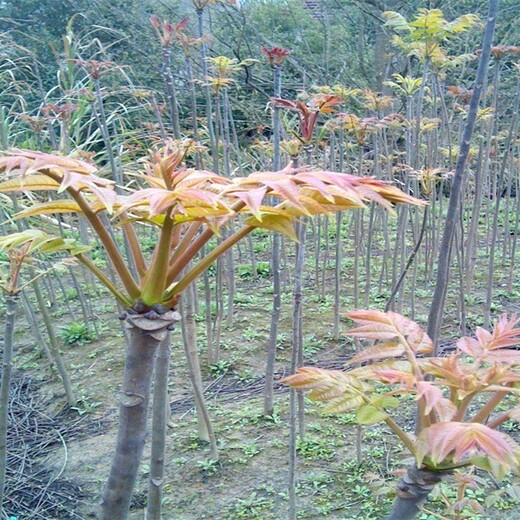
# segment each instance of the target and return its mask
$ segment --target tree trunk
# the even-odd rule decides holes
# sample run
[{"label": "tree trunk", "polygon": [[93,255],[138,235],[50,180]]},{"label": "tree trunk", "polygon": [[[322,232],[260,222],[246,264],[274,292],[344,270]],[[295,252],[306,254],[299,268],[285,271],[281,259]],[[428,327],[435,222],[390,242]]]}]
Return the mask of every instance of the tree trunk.
[{"label": "tree trunk", "polygon": [[[271,262],[273,279],[273,300],[267,356],[264,395],[264,415],[269,416],[273,414],[274,410],[274,376],[278,335],[278,330],[281,312],[281,294],[280,235],[275,233],[273,237]],[[280,137],[281,133],[279,107],[274,106],[273,111],[273,148],[274,152],[273,161],[273,171],[278,171],[281,165],[280,150]],[[273,89],[274,97],[281,97],[281,65],[276,65],[273,70]]]},{"label": "tree trunk", "polygon": [[147,420],[150,396],[151,383],[156,353],[160,344],[166,337],[168,332],[181,317],[178,313],[170,311],[151,320],[144,315],[134,314],[128,316],[126,324],[129,334],[129,343],[126,354],[122,388],[120,395],[120,407],[119,424],[115,452],[102,504],[102,520],[127,520],[133,492],[144,447],[147,431]]},{"label": "tree trunk", "polygon": [[[72,389],[72,386],[68,372],[64,364],[61,356],[57,339],[55,333],[53,323],[48,311],[37,279],[33,279],[31,285],[34,291],[37,301],[39,310],[42,316],[49,339],[49,349],[53,358],[64,388],[68,405],[72,407],[77,403]],[[35,277],[34,272],[31,272],[31,277]]]},{"label": "tree trunk", "polygon": [[428,318],[428,326],[427,333],[436,345],[443,315],[450,268],[450,256],[456,224],[458,220],[460,203],[466,163],[469,153],[472,136],[477,116],[480,98],[489,64],[490,52],[498,10],[499,0],[490,0],[489,9],[481,54],[474,88],[462,137],[453,180],[448,209],[439,255],[437,276],[434,295]]},{"label": "tree trunk", "polygon": [[386,520],[410,520],[416,517],[422,507],[433,489],[442,479],[442,476],[447,472],[437,472],[424,468],[418,469],[414,463],[408,469],[397,485],[397,495],[392,510]]},{"label": "tree trunk", "polygon": [[155,364],[155,368],[153,398],[153,409],[150,469],[148,488],[148,499],[146,520],[161,520],[161,515],[164,478],[166,433],[167,421],[167,409],[169,408],[168,395],[168,380],[170,361],[170,336],[168,333],[166,337],[160,344]]},{"label": "tree trunk", "polygon": [[273,306],[271,315],[271,319],[267,357],[265,381],[264,394],[264,415],[271,416],[274,411],[274,378],[278,333],[278,328],[281,312],[281,285],[280,281],[281,277],[280,258],[280,238],[279,234],[275,234],[273,238],[272,255],[273,287]]},{"label": "tree trunk", "polygon": [[[191,382],[195,393],[199,392],[203,392],[202,378],[197,348],[197,333],[193,300],[193,292],[195,289],[193,283],[183,295],[181,302],[182,328],[183,344],[185,353]],[[205,423],[202,411],[198,405],[196,399],[196,404],[197,426],[199,439],[209,442],[208,428]]]},{"label": "tree trunk", "polygon": [[7,437],[8,415],[9,391],[12,369],[13,347],[13,342],[15,318],[15,313],[18,301],[18,297],[9,293],[6,297],[6,311],[4,332],[2,368],[2,378],[0,390],[0,514],[1,516],[4,495],[7,453]]}]

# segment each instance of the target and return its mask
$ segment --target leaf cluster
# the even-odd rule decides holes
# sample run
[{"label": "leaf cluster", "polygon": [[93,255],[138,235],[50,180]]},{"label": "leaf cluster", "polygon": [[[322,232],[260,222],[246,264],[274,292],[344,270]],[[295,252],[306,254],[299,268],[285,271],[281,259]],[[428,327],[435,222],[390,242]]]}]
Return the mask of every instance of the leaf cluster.
[{"label": "leaf cluster", "polygon": [[[507,420],[519,421],[520,413],[517,403],[520,378],[520,330],[518,317],[501,315],[491,332],[478,326],[475,337],[464,337],[458,340],[455,351],[447,357],[429,357],[433,350],[432,341],[418,324],[394,312],[354,311],[346,315],[359,325],[348,332],[349,336],[375,341],[376,343],[355,355],[347,364],[356,367],[343,372],[304,367],[284,381],[294,388],[312,390],[309,396],[312,400],[327,402],[325,413],[339,413],[356,409],[359,424],[386,422],[416,458],[418,466],[424,465],[433,470],[444,470],[473,465],[491,472],[497,479],[512,471],[517,472],[520,461],[520,446],[507,434],[496,429]],[[418,402],[420,434],[416,437],[404,431],[393,417],[391,410],[397,409],[408,395]],[[496,413],[496,408],[509,395],[513,402],[505,413]],[[482,396],[487,397],[482,405]]]},{"label": "leaf cluster", "polygon": [[[117,287],[80,251],[70,251],[95,274],[123,305],[149,309],[156,304],[160,310],[175,307],[181,292],[222,254],[257,227],[276,231],[296,240],[293,223],[297,218],[365,207],[366,202],[375,202],[391,211],[394,203],[422,203],[383,181],[341,173],[303,168],[289,168],[276,172],[255,172],[245,177],[227,178],[208,171],[189,168],[184,165],[185,156],[193,149],[193,141],[169,141],[151,152],[139,172],[131,174],[132,182],[123,193],[110,181],[100,176],[96,167],[81,160],[33,151],[12,150],[0,158],[0,171],[8,177],[0,185],[0,192],[21,192],[28,196],[27,205],[15,218],[60,213],[84,214],[103,245],[115,269],[122,287]],[[103,220],[103,213],[124,232],[138,274],[136,278],[113,237],[108,231]],[[243,225],[218,245],[190,269],[185,270],[207,243],[232,221],[239,219]],[[159,237],[150,258],[145,257],[134,226],[142,224],[158,227]],[[67,194],[69,198],[34,203],[35,194],[50,191]],[[331,100],[325,99],[318,107],[327,110]],[[268,204],[267,197],[276,203]]]}]

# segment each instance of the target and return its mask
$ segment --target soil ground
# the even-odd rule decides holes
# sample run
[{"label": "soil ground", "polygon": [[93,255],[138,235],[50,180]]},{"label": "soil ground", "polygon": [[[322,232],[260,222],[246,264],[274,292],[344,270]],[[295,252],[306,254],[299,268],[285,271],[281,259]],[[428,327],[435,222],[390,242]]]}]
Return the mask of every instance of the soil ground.
[{"label": "soil ground", "polygon": [[[265,352],[270,322],[271,282],[268,273],[264,279],[239,278],[233,327],[223,331],[221,361],[210,368],[204,361],[204,323],[199,322],[199,344],[208,404],[217,436],[221,459],[218,463],[208,460],[208,446],[197,438],[196,418],[178,330],[173,333],[170,397],[172,414],[167,446],[167,474],[164,497],[164,518],[168,520],[266,520],[287,518],[288,418],[288,391],[278,383],[274,416],[262,418],[262,395]],[[357,429],[352,413],[332,417],[321,415],[319,405],[306,400],[307,434],[298,446],[298,519],[383,519],[393,500],[388,492],[409,460],[383,424]],[[84,497],[74,513],[81,518],[91,518],[107,475],[115,440],[117,395],[122,371],[124,343],[116,310],[109,296],[91,293],[96,321],[101,330],[101,338],[63,346],[63,352],[79,401],[77,409],[69,413],[107,419],[108,427],[97,434],[66,442],[66,461],[60,446],[46,461],[51,469],[66,466],[62,477],[80,485]],[[305,362],[338,369],[352,353],[353,347],[346,337],[337,342],[332,339],[332,299],[317,297],[312,275],[305,280],[304,309]],[[16,335],[16,368],[43,382],[39,390],[46,403],[46,413],[52,414],[64,409],[64,396],[59,381],[35,345],[21,314]],[[500,485],[486,478],[480,489],[469,491],[470,497],[485,507],[488,496],[496,496],[494,507],[479,513],[465,513],[460,518],[487,519],[520,518],[519,505],[504,490],[514,482],[508,480]],[[277,362],[278,378],[286,373],[290,357],[291,293],[289,284],[283,298],[283,312]],[[144,519],[149,451],[145,455],[132,509],[132,519]],[[504,294],[498,279],[495,304],[495,311],[519,311],[520,286],[516,285],[512,294]],[[424,324],[433,282],[425,282],[416,287],[417,307],[416,320]],[[448,342],[457,336],[455,307],[449,304],[442,336]],[[467,308],[469,327],[479,323],[482,299],[473,294]],[[453,499],[453,487],[446,485],[439,490],[429,508],[442,512],[442,501]],[[62,300],[50,308],[59,328],[71,321]],[[412,429],[414,412],[412,404],[399,410],[399,420]],[[383,308],[386,291],[374,290],[370,295],[370,308]],[[326,272],[327,294],[332,294],[333,270],[330,264]],[[69,302],[79,314],[78,300],[71,292]],[[357,461],[356,441],[360,439],[361,465]],[[349,309],[351,302],[345,296],[342,308]],[[423,514],[422,519],[446,517]],[[349,275],[342,284],[352,283]]]}]

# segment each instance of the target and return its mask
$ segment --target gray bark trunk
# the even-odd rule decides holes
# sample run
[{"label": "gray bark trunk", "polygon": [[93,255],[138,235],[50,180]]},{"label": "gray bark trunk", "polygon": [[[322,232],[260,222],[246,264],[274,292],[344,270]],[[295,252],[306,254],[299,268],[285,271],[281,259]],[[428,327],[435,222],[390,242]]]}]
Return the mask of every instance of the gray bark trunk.
[{"label": "gray bark trunk", "polygon": [[451,249],[459,214],[459,210],[466,163],[469,153],[472,136],[478,111],[479,101],[488,69],[491,47],[498,10],[499,0],[490,0],[483,45],[476,77],[474,90],[471,100],[467,118],[462,137],[453,180],[448,209],[441,246],[439,250],[438,268],[434,295],[428,319],[428,326],[427,333],[436,345],[441,325],[445,302],[445,296],[449,278]]},{"label": "gray bark trunk", "polygon": [[116,448],[102,504],[102,520],[127,520],[147,433],[147,422],[152,378],[155,358],[160,343],[166,338],[168,331],[180,317],[178,313],[170,311],[152,320],[142,315],[131,314],[127,320],[129,343],[126,354],[122,388],[120,394],[120,412]]},{"label": "gray bark trunk", "polygon": [[386,520],[410,520],[416,517],[433,489],[442,479],[442,476],[447,472],[437,472],[429,470],[425,468],[418,469],[415,464],[408,468],[407,472],[401,479],[397,485],[397,496],[393,506],[392,510]]}]

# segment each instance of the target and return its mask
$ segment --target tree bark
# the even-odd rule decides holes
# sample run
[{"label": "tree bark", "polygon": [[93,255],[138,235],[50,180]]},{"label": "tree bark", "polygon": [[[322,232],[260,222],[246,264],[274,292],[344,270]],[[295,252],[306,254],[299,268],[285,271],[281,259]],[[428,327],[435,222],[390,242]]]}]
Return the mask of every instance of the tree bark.
[{"label": "tree bark", "polygon": [[447,472],[437,472],[424,468],[418,469],[415,463],[408,469],[397,485],[397,496],[392,509],[386,520],[410,520],[416,517],[434,487],[441,481],[443,476]]},{"label": "tree bark", "polygon": [[451,249],[458,219],[462,188],[464,181],[465,165],[469,154],[470,146],[478,110],[479,102],[488,68],[491,48],[498,10],[499,0],[490,0],[482,50],[479,63],[473,92],[463,133],[450,195],[448,210],[441,246],[439,250],[438,268],[434,295],[428,319],[428,326],[427,333],[436,345],[440,329],[445,303],[445,297],[449,278]]},{"label": "tree bark", "polygon": [[168,398],[168,380],[170,361],[170,336],[168,333],[166,337],[162,342],[159,347],[155,364],[153,399],[152,432],[152,440],[148,489],[148,499],[146,520],[161,520],[161,515],[164,478],[166,437]]},{"label": "tree bark", "polygon": [[126,326],[128,330],[129,342],[126,354],[122,388],[120,395],[120,407],[119,424],[115,452],[102,504],[102,520],[127,520],[147,433],[147,421],[152,377],[155,358],[159,345],[167,336],[168,332],[181,317],[177,312],[169,311],[162,315],[155,315],[153,320],[142,314],[132,314],[128,316]]},{"label": "tree bark", "polygon": [[[278,330],[281,312],[281,277],[280,254],[280,235],[276,232],[273,237],[271,263],[272,261],[273,289],[273,300],[267,356],[264,395],[264,415],[269,416],[273,414],[274,410],[274,376],[278,335]],[[280,139],[281,133],[279,107],[274,106],[273,111],[273,147],[274,151],[273,162],[273,171],[277,171],[281,168],[280,147]],[[281,65],[276,65],[273,70],[273,90],[274,97],[281,97]]]},{"label": "tree bark", "polygon": [[0,389],[0,514],[1,516],[4,495],[7,455],[7,434],[8,418],[9,390],[12,370],[13,348],[13,342],[15,318],[15,313],[18,301],[18,296],[10,294],[6,295],[6,311],[4,331],[2,370],[2,379]]},{"label": "tree bark", "polygon": [[[39,281],[35,279],[30,283],[33,289],[37,300],[39,310],[42,316],[49,339],[49,348],[63,385],[65,392],[68,405],[72,407],[76,405],[76,399],[73,392],[69,375],[60,353],[58,342],[55,333],[53,323],[48,311],[39,285]],[[31,272],[31,276],[34,278],[35,276],[34,272]]]}]

